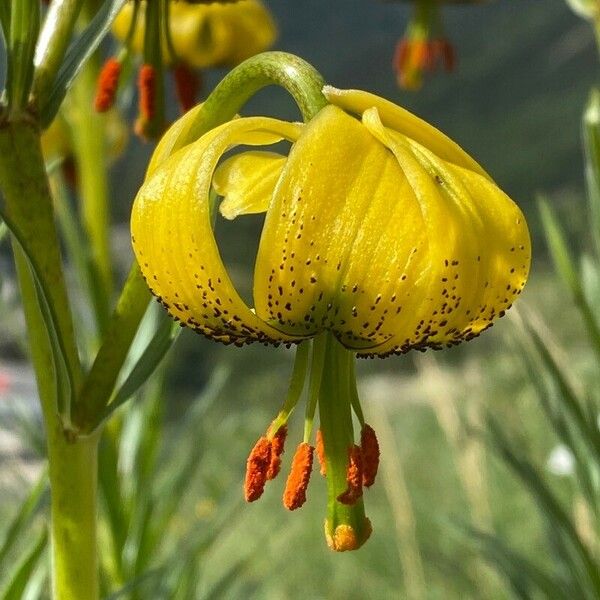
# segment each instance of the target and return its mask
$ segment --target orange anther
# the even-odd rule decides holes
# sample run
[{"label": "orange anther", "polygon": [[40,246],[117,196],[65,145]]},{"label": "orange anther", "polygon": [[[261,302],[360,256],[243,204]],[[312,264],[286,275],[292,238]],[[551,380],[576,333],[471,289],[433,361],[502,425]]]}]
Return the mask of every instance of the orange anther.
[{"label": "orange anther", "polygon": [[429,42],[425,40],[417,40],[411,43],[411,66],[414,68],[427,70],[432,68],[432,60],[433,56]]},{"label": "orange anther", "polygon": [[105,112],[113,106],[115,100],[121,69],[121,63],[113,57],[108,59],[103,66],[100,72],[98,79],[96,94],[94,102],[94,107],[97,112]]},{"label": "orange anther", "polygon": [[316,432],[316,451],[320,467],[320,473],[322,476],[326,476],[326,459],[325,450],[324,446],[322,433],[320,429]]},{"label": "orange anther", "polygon": [[347,487],[346,491],[339,495],[336,499],[341,503],[349,505],[355,504],[358,499],[362,496],[363,466],[363,462],[361,448],[354,444],[349,450],[349,459],[346,478],[347,482]]},{"label": "orange anther", "polygon": [[149,64],[143,64],[140,70],[138,78],[139,104],[140,117],[145,121],[150,121],[154,115],[155,109],[155,96],[156,92],[155,88],[156,84],[156,74],[153,66]]},{"label": "orange anther", "polygon": [[267,473],[270,468],[272,444],[267,438],[263,436],[256,443],[251,451],[247,461],[246,474],[244,488],[245,498],[248,503],[257,500],[262,495],[267,478]]},{"label": "orange anther", "polygon": [[285,441],[287,434],[287,427],[285,426],[280,427],[271,440],[271,455],[269,468],[266,476],[267,480],[272,480],[278,475],[281,465],[281,455],[283,454]]},{"label": "orange anther", "polygon": [[306,500],[306,492],[310,478],[312,468],[314,448],[307,443],[301,443],[297,448],[293,458],[291,470],[286,483],[283,498],[283,504],[289,510],[294,510],[301,507]]},{"label": "orange anther", "polygon": [[401,39],[397,44],[395,50],[393,61],[393,65],[397,71],[402,71],[405,67],[407,63],[409,56],[410,52],[410,48],[408,43],[406,39]]},{"label": "orange anther", "polygon": [[374,430],[366,423],[361,430],[361,447],[363,462],[363,485],[369,487],[373,485],[378,470],[380,453],[379,444]]},{"label": "orange anther", "polygon": [[200,77],[186,66],[182,64],[178,64],[173,70],[177,97],[182,110],[185,113],[195,106],[196,102],[196,97],[201,86],[201,81]]}]

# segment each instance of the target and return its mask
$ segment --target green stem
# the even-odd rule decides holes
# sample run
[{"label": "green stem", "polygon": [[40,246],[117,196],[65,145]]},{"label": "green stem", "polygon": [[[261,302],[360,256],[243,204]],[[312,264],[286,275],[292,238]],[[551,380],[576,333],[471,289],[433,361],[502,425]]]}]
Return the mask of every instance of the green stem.
[{"label": "green stem", "polygon": [[98,600],[99,594],[98,560],[97,551],[97,470],[99,433],[87,438],[80,438],[74,443],[68,442],[60,428],[48,429],[48,455],[50,468],[53,595],[54,600]]},{"label": "green stem", "polygon": [[52,201],[40,144],[40,134],[36,124],[24,119],[0,124],[0,186],[3,196],[1,208],[2,216],[25,251],[33,267],[47,302],[52,322],[69,377],[73,395],[75,394],[81,378],[81,370],[61,260],[60,245],[55,225]]},{"label": "green stem", "polygon": [[109,231],[110,213],[109,209],[106,155],[106,116],[96,113],[92,110],[94,94],[99,71],[98,57],[94,56],[87,63],[75,82],[69,105],[69,112],[72,128],[81,204],[80,211],[83,226],[89,241],[92,269],[96,274],[97,280],[92,299],[99,332],[105,331],[110,315],[110,302],[113,292],[113,278]]},{"label": "green stem", "polygon": [[38,0],[22,0],[12,4],[8,56],[7,90],[10,114],[16,116],[27,108],[33,76],[33,58],[39,30],[40,16],[40,5]]},{"label": "green stem", "polygon": [[98,570],[96,524],[96,507],[97,447],[99,435],[87,438],[79,438],[74,444],[68,440],[56,410],[58,393],[52,348],[41,309],[35,278],[26,255],[17,242],[13,242],[15,261],[28,333],[32,361],[34,368],[46,430],[51,492],[52,578],[54,600],[98,600]]},{"label": "green stem", "polygon": [[149,117],[148,122],[144,122],[144,116],[140,114],[140,120],[143,135],[151,139],[158,138],[165,130],[165,100],[163,91],[164,87],[164,63],[162,53],[162,23],[164,11],[163,2],[166,0],[155,0],[146,3],[144,41],[144,64],[152,66],[154,73],[153,106],[153,112]]},{"label": "green stem", "polygon": [[54,0],[50,3],[40,35],[34,59],[35,66],[34,85],[34,93],[37,99],[45,99],[48,92],[62,63],[63,58],[70,42],[77,18],[85,0]]}]

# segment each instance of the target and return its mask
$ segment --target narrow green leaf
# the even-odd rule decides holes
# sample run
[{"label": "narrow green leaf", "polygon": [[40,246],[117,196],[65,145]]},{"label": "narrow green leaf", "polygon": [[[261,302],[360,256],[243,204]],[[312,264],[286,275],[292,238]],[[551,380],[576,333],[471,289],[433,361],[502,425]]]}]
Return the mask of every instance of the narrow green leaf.
[{"label": "narrow green leaf", "polygon": [[136,393],[154,372],[179,335],[181,327],[170,318],[166,312],[161,311],[159,318],[159,324],[156,332],[124,381],[121,385],[106,409],[104,418],[106,418]]},{"label": "narrow green leaf", "polygon": [[83,432],[92,432],[106,416],[106,408],[113,393],[115,385],[139,326],[150,301],[150,294],[137,264],[134,263],[125,284],[100,348],[90,371],[84,381],[78,401],[73,410],[73,421]]},{"label": "narrow green leaf", "polygon": [[10,582],[2,596],[2,600],[21,600],[24,591],[38,563],[39,559],[47,544],[47,532],[45,528],[38,538],[36,542],[15,566],[8,578]]},{"label": "narrow green leaf", "polygon": [[[597,510],[595,478],[590,460],[589,441],[585,439],[588,430],[582,434],[578,422],[574,422],[571,412],[563,407],[564,401],[560,392],[560,387],[556,382],[556,375],[553,368],[560,369],[557,362],[553,360],[553,366],[544,365],[528,326],[522,323],[518,330],[517,350],[521,359],[524,372],[528,375],[537,395],[541,406],[561,442],[568,447],[575,457],[575,469],[586,498],[593,510]],[[566,376],[560,372],[560,379],[568,386]],[[583,415],[583,422],[591,422],[588,416]],[[546,373],[549,366],[552,373]]]},{"label": "narrow green leaf", "polygon": [[554,212],[545,198],[538,199],[538,206],[546,238],[551,255],[557,270],[575,297],[581,294],[581,288],[580,281],[568,248],[564,235]]},{"label": "narrow green leaf", "polygon": [[6,558],[16,543],[21,540],[33,516],[37,511],[43,500],[45,492],[48,490],[48,483],[47,474],[44,472],[29,492],[21,504],[18,511],[10,522],[7,527],[0,545],[0,572],[7,572]]},{"label": "narrow green leaf", "polygon": [[[108,424],[100,442],[100,450],[98,456],[98,482],[100,492],[106,512],[108,529],[112,540],[111,548],[113,552],[113,558],[116,568],[120,571],[123,554],[123,548],[126,540],[129,521],[128,505],[125,499],[119,475],[119,458],[118,449],[121,430],[114,421]],[[118,574],[123,577],[122,572]]]},{"label": "narrow green leaf", "polygon": [[591,452],[595,454],[597,460],[600,461],[600,431],[597,426],[595,420],[588,420],[587,415],[584,409],[582,402],[568,381],[559,365],[538,332],[527,324],[528,331],[543,362],[556,384],[561,394],[563,405],[568,411],[571,417],[572,421],[577,427],[582,437],[588,444]]},{"label": "narrow green leaf", "polygon": [[10,39],[11,10],[11,0],[0,0],[0,26],[2,29],[3,39],[6,48]]},{"label": "narrow green leaf", "polygon": [[108,31],[117,15],[127,0],[105,0],[101,7],[83,33],[72,43],[67,52],[45,102],[41,108],[40,117],[44,128],[50,124],[57,112],[71,84],[85,63],[97,48]]},{"label": "narrow green leaf", "polygon": [[0,241],[2,241],[6,238],[8,233],[9,233],[9,230],[6,224],[2,221],[0,221]]},{"label": "narrow green leaf", "polygon": [[538,592],[549,598],[571,600],[573,591],[565,587],[564,583],[557,578],[556,573],[548,573],[530,560],[525,556],[509,547],[501,538],[469,527],[468,532],[478,543],[485,558],[509,579],[514,591],[519,590],[520,597],[532,597],[529,592],[530,586],[536,587]]},{"label": "narrow green leaf", "polygon": [[549,519],[553,529],[561,534],[562,543],[567,545],[573,556],[572,566],[578,568],[576,563],[581,563],[581,575],[587,580],[587,584],[581,584],[589,586],[600,594],[600,574],[597,563],[579,536],[567,513],[558,500],[548,487],[544,480],[532,465],[517,455],[502,429],[492,416],[488,416],[488,426],[494,444],[504,461],[519,478],[539,505],[542,512]]},{"label": "narrow green leaf", "polygon": [[569,288],[585,323],[588,334],[596,355],[600,358],[600,328],[591,308],[588,303],[584,293],[581,279],[576,269],[561,228],[555,215],[547,201],[540,199],[538,204],[547,242],[553,261],[558,272]]},{"label": "narrow green leaf", "polygon": [[590,226],[595,244],[597,258],[600,258],[600,90],[594,88],[591,92],[582,120],[583,138],[583,145],[585,157],[585,172],[591,220]]}]

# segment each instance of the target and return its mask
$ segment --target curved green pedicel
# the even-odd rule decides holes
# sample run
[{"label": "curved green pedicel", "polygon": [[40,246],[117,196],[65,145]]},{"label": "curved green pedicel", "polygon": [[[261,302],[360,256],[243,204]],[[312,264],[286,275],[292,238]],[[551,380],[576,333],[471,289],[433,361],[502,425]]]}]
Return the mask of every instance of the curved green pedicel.
[{"label": "curved green pedicel", "polygon": [[293,98],[305,122],[315,116],[328,102],[322,92],[325,82],[319,72],[303,59],[284,52],[266,52],[248,59],[229,72],[213,91],[204,103],[191,110],[167,131],[156,148],[148,168],[148,176],[170,156],[178,150],[190,144],[212,129],[234,118],[239,111],[253,95],[267,86],[274,85],[284,88]]}]

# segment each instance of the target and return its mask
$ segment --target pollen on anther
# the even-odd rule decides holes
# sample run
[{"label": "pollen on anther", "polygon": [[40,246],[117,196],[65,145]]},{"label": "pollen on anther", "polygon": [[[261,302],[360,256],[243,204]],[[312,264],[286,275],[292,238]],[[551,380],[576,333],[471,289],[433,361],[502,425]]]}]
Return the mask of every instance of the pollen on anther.
[{"label": "pollen on anther", "polygon": [[349,459],[346,476],[347,484],[347,489],[337,497],[337,500],[343,504],[351,505],[355,504],[362,495],[363,475],[363,460],[361,448],[354,444],[349,451]]},{"label": "pollen on anther", "polygon": [[111,108],[114,103],[121,71],[121,64],[116,58],[112,57],[107,60],[100,71],[94,103],[95,110],[98,112],[105,112]]},{"label": "pollen on anther", "polygon": [[287,479],[283,497],[283,504],[289,510],[294,510],[301,507],[306,502],[306,493],[312,469],[314,448],[307,443],[301,443],[297,448],[293,458],[290,474]]},{"label": "pollen on anther", "polygon": [[316,451],[319,463],[320,469],[320,473],[322,476],[326,476],[326,459],[325,450],[324,446],[322,433],[320,429],[316,432]]},{"label": "pollen on anther", "polygon": [[285,426],[280,427],[273,437],[271,443],[271,455],[270,464],[266,476],[267,480],[273,480],[278,474],[281,467],[281,455],[283,454],[285,441],[287,434],[287,427]]},{"label": "pollen on anther", "polygon": [[154,115],[155,109],[155,95],[156,75],[154,67],[149,64],[144,64],[140,69],[138,78],[139,100],[139,108],[142,118],[146,120],[151,120]]},{"label": "pollen on anther", "polygon": [[258,499],[262,495],[271,463],[272,443],[263,435],[256,443],[251,451],[247,461],[246,474],[244,488],[245,498],[247,502],[252,502]]},{"label": "pollen on anther", "polygon": [[363,472],[362,481],[364,486],[368,487],[372,486],[375,480],[379,464],[380,451],[378,442],[374,429],[367,424],[362,427],[361,436],[361,447],[363,463]]}]

